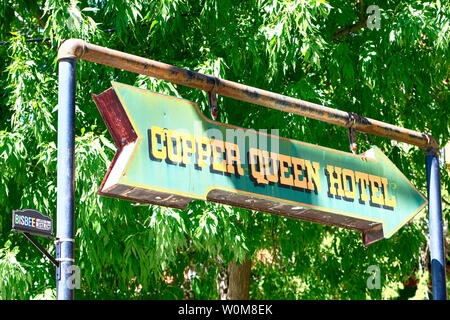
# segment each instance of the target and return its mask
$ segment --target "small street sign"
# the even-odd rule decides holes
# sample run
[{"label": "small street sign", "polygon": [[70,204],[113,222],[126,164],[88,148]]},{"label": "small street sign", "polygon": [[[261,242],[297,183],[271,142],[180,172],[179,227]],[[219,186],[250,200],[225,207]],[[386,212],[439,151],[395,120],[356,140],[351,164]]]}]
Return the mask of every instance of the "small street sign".
[{"label": "small street sign", "polygon": [[13,210],[12,215],[12,230],[18,232],[41,236],[51,238],[53,238],[53,222],[52,218],[44,215],[40,212],[36,210],[30,209],[26,209],[22,210]]}]

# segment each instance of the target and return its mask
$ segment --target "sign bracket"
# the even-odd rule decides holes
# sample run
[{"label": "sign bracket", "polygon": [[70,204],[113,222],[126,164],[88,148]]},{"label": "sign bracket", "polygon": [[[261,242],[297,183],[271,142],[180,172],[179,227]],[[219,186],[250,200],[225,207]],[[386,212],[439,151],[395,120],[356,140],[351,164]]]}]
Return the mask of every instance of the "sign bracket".
[{"label": "sign bracket", "polygon": [[35,235],[44,237],[54,239],[53,232],[53,220],[49,217],[34,209],[26,209],[22,210],[13,210],[12,215],[12,231],[21,233],[48,259],[56,266],[57,277],[59,275],[60,263],[57,258],[59,257],[59,245],[56,246],[56,259],[31,235]]},{"label": "sign bracket", "polygon": [[58,268],[60,263],[43,247],[39,244],[35,238],[30,234],[25,232],[23,232],[23,234],[39,251],[43,254]]}]

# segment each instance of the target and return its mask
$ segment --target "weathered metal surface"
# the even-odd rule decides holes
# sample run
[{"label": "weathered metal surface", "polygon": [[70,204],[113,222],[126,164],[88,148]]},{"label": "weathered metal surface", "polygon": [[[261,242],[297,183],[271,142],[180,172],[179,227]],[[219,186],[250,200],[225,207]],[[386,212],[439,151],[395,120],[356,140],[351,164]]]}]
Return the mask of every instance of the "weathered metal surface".
[{"label": "weathered metal surface", "polygon": [[135,143],[138,137],[117,96],[112,87],[101,94],[92,96],[103,119],[118,149],[99,188],[98,194],[104,196],[109,196],[114,195],[115,198],[132,201],[172,207],[179,209],[186,209],[186,204],[195,199],[178,196],[152,190],[142,190],[138,188],[120,185],[115,185],[105,188],[105,184],[108,179],[112,169],[115,165],[118,158],[125,152],[124,147],[130,144]]},{"label": "weathered metal surface", "polygon": [[439,149],[436,141],[431,135],[407,129],[351,113],[327,107],[264,90],[192,71],[138,56],[87,43],[78,39],[71,39],[64,42],[59,49],[58,60],[69,59],[74,57],[149,76],[210,92],[215,89],[217,94],[275,109],[300,115],[339,126],[348,127],[354,115],[355,119],[353,127],[358,131],[372,134],[418,146],[424,149],[432,148]]},{"label": "weathered metal surface", "polygon": [[115,143],[119,148],[123,148],[128,143],[136,140],[137,136],[128,118],[121,105],[113,88],[110,88],[101,95],[91,94],[97,106],[102,105],[109,106],[105,111],[103,108],[98,108],[99,111]]},{"label": "weathered metal surface", "polygon": [[201,199],[323,224],[332,225],[364,232],[363,240],[366,245],[383,238],[388,238],[426,205],[426,200],[376,147],[362,155],[356,155],[219,123],[205,118],[194,103],[188,101],[113,82],[114,88],[93,96],[98,108],[119,148],[98,191],[102,195],[183,209],[193,199]]}]

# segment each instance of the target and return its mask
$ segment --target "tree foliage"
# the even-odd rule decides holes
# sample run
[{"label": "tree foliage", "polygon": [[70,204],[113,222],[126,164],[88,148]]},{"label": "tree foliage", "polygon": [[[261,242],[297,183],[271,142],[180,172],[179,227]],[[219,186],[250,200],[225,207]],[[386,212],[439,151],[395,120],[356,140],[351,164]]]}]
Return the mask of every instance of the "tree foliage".
[{"label": "tree foliage", "polygon": [[[62,1],[0,0],[0,7],[0,66],[0,211],[0,299],[15,299],[54,297],[54,267],[20,235],[10,232],[12,209],[34,208],[56,219],[57,48],[65,38],[80,38],[92,43],[309,101],[432,134],[442,147],[449,139],[449,5],[444,2],[387,0],[379,3],[380,29],[366,27],[368,1],[318,0],[158,0]],[[364,248],[357,232],[194,200],[184,211],[99,197],[96,193],[116,149],[90,95],[109,89],[113,80],[196,101],[205,115],[209,116],[206,92],[80,60],[77,66],[76,121],[76,263],[81,269],[81,289],[76,290],[76,298],[157,299],[217,299],[216,279],[232,258],[242,262],[246,255],[253,260],[250,299],[328,299],[405,298],[403,282],[414,276],[424,283],[425,291],[415,295],[426,299],[429,278],[427,214],[423,214],[392,237]],[[345,129],[295,115],[280,112],[219,96],[219,121],[249,128],[280,129],[280,136],[347,151],[348,141]],[[361,153],[375,143],[421,191],[426,195],[425,154],[418,148],[395,144],[386,139],[358,134],[357,140]],[[370,290],[367,286],[367,267],[379,265],[383,290]],[[449,172],[443,168],[441,172],[445,220],[449,221]],[[55,245],[49,240],[40,240],[53,254]]]}]

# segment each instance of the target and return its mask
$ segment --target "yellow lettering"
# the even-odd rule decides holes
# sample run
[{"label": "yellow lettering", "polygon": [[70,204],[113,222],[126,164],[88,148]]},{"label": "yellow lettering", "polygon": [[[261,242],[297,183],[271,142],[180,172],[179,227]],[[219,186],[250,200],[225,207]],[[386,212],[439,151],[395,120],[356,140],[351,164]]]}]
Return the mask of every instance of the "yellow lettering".
[{"label": "yellow lettering", "polygon": [[[186,133],[184,133],[182,137],[182,147],[183,151],[182,162],[185,164],[190,164],[191,162],[191,155],[195,154],[195,143],[194,136],[190,134]],[[190,148],[188,145],[188,140],[190,143]]]},{"label": "yellow lettering", "polygon": [[[151,126],[151,141],[152,153],[154,157],[161,160],[165,160],[166,158],[166,148],[164,145],[165,138],[164,129],[160,127],[155,126]],[[162,146],[161,145],[161,150],[158,150],[157,139],[158,135],[160,137]]]},{"label": "yellow lettering", "polygon": [[[264,159],[264,164],[266,177],[268,181],[275,183],[278,182],[278,154],[276,153],[271,152],[269,158],[269,155],[268,151],[262,151],[262,155]],[[270,158],[270,162],[269,164],[269,160]]]},{"label": "yellow lettering", "polygon": [[[384,205],[384,198],[382,193],[379,187],[381,187],[381,178],[377,176],[369,174],[369,178],[371,194],[371,201],[376,204],[380,205]],[[379,196],[377,196],[377,193],[379,193]],[[377,186],[374,185],[377,184]]]},{"label": "yellow lettering", "polygon": [[305,160],[306,169],[308,174],[308,189],[314,191],[315,189],[313,182],[313,180],[319,193],[321,190],[320,177],[319,172],[320,166],[318,162],[314,162],[313,161],[312,166],[310,161],[309,160]]},{"label": "yellow lettering", "polygon": [[366,187],[369,183],[368,176],[368,174],[356,171],[355,174],[355,178],[357,183],[359,184],[361,192],[360,195],[360,199],[362,202],[366,202],[369,200],[366,191]]},{"label": "yellow lettering", "polygon": [[[167,138],[167,149],[168,157],[171,162],[177,163],[181,162],[182,158],[181,145],[181,135],[179,132],[169,129],[168,129],[166,134]],[[174,142],[176,146],[176,153],[174,153]]]},{"label": "yellow lettering", "polygon": [[[245,174],[241,165],[239,148],[237,144],[229,143],[230,142],[225,142],[226,153],[227,163],[227,169],[228,173],[233,174],[235,174],[235,168],[233,164],[234,161],[236,163],[237,173],[238,175],[242,176]],[[234,150],[234,155],[233,153]]]},{"label": "yellow lettering", "polygon": [[[356,197],[356,187],[354,173],[352,170],[347,169],[343,169],[342,173],[344,189],[345,197],[351,199],[355,199]],[[349,190],[347,181],[349,181],[351,185],[351,190]]]},{"label": "yellow lettering", "polygon": [[[251,171],[251,175],[256,182],[262,184],[268,184],[268,181],[265,179],[264,174],[264,166],[261,152],[259,149],[251,148],[250,147],[249,154],[249,159]],[[256,169],[256,165],[258,161],[259,165],[259,170]],[[258,159],[256,162],[255,157],[255,155]]]},{"label": "yellow lettering", "polygon": [[392,195],[392,199],[389,199],[388,188],[388,182],[386,178],[381,178],[381,181],[383,185],[384,197],[385,205],[393,208],[396,207],[396,197]]},{"label": "yellow lettering", "polygon": [[[329,192],[332,195],[337,195],[342,197],[345,196],[344,190],[343,190],[342,186],[341,175],[341,171],[342,169],[338,167],[334,167],[330,165],[327,165],[326,171],[327,170],[330,181]],[[335,185],[336,183],[338,186],[337,191]],[[334,176],[334,172],[336,172],[336,179]]]},{"label": "yellow lettering", "polygon": [[[305,162],[304,159],[297,158],[295,157],[291,157],[291,159],[294,171],[294,183],[295,187],[306,189],[308,188],[308,181],[304,171],[305,166]],[[300,182],[299,178],[299,174],[303,176],[303,178]]]},{"label": "yellow lettering", "polygon": [[196,139],[198,145],[197,150],[197,156],[198,154],[197,161],[197,166],[203,169],[206,165],[205,158],[205,156],[208,157],[211,153],[210,142],[208,138],[201,136],[197,136]]},{"label": "yellow lettering", "polygon": [[[224,142],[220,140],[217,140],[213,139],[212,141],[211,139],[212,157],[212,163],[213,169],[217,171],[225,172],[227,171],[226,167],[226,163],[223,158],[224,146]],[[219,158],[223,159],[220,163]],[[217,150],[220,149],[220,151]]]}]

